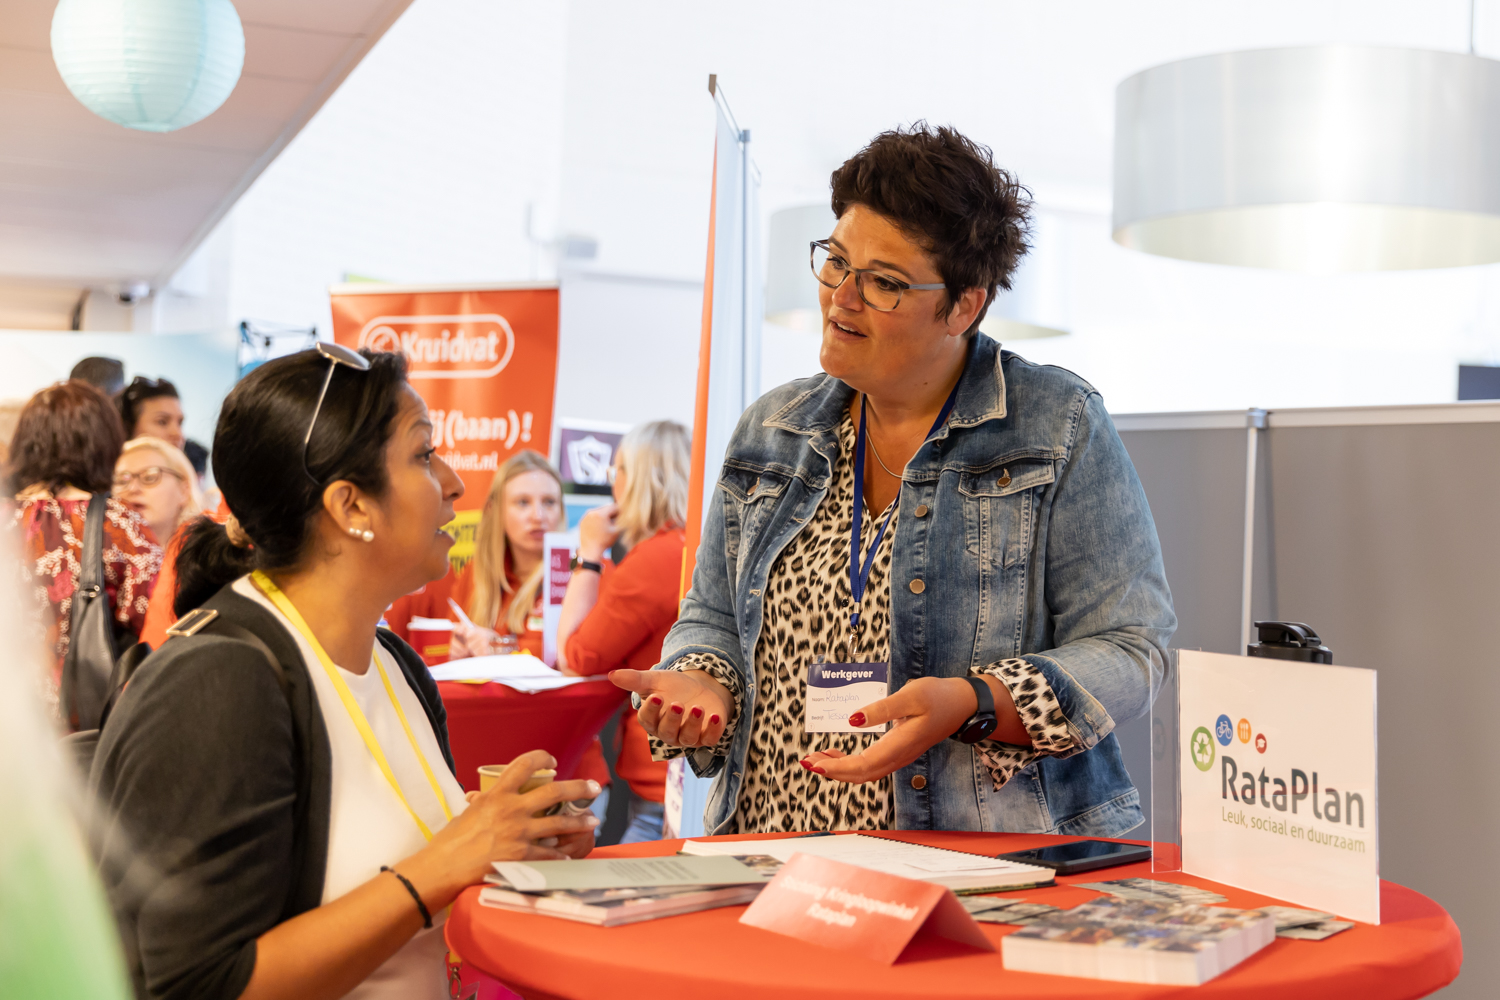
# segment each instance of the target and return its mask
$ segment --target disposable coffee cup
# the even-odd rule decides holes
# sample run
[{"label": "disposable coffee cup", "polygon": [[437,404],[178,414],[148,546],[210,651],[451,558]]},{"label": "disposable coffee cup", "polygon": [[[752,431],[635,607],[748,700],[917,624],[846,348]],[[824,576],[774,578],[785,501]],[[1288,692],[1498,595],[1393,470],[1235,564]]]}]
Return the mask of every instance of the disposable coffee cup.
[{"label": "disposable coffee cup", "polygon": [[[502,765],[483,765],[478,768],[480,780],[480,791],[486,791],[494,785],[511,764]],[[533,771],[532,775],[522,785],[518,793],[523,794],[531,791],[555,780],[556,774],[555,769],[541,769]]]},{"label": "disposable coffee cup", "polygon": [[449,662],[454,622],[444,619],[413,617],[407,626],[410,644],[418,653],[429,667]]},{"label": "disposable coffee cup", "polygon": [[[555,804],[535,816],[551,815],[560,812],[565,815],[581,815],[589,810],[593,799],[581,799]],[[534,771],[518,790],[518,794],[524,794],[555,780],[556,774],[555,769],[541,769]],[[483,765],[478,768],[481,791],[486,791],[494,785],[511,764],[504,765]]]}]

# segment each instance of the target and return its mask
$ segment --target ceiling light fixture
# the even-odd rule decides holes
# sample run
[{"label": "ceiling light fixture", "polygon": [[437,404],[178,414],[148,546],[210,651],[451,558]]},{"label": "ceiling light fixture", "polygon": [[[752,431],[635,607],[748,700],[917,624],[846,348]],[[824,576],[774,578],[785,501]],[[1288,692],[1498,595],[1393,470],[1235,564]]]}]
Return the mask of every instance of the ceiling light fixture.
[{"label": "ceiling light fixture", "polygon": [[240,20],[231,0],[60,0],[52,17],[51,42],[54,60],[67,88],[88,109],[103,118],[129,128],[153,132],[168,132],[193,124],[219,108],[235,88],[244,62],[244,35]]},{"label": "ceiling light fixture", "polygon": [[1217,54],[1162,65],[1131,76],[1117,87],[1114,174],[1113,237],[1122,246],[1184,260],[1323,273],[1464,266],[1500,261],[1500,62],[1470,54],[1354,45],[1326,45]]}]

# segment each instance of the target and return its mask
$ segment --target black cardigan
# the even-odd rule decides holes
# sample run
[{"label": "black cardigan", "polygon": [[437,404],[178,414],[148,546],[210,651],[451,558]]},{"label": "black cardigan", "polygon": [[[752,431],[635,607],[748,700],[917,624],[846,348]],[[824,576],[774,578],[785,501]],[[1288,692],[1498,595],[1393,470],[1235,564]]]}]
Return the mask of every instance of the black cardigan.
[{"label": "black cardigan", "polygon": [[[321,905],[330,825],[332,764],[330,744],[312,681],[292,634],[267,609],[225,587],[203,606],[257,635],[279,660],[286,678],[285,691],[263,654],[247,642],[207,632],[170,639],[142,662],[103,729],[90,777],[100,812],[92,837],[138,996],[171,1000],[237,998],[247,986],[256,961],[256,938],[281,922]],[[451,771],[446,715],[436,686],[419,656],[396,636],[381,629],[378,640],[393,655],[424,709]]]}]

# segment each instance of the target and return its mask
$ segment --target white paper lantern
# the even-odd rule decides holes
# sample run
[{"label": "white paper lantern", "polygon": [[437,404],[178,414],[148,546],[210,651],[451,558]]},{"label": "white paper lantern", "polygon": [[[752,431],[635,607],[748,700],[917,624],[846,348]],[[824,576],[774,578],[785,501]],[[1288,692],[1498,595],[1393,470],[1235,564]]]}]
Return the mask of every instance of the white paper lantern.
[{"label": "white paper lantern", "polygon": [[51,43],[55,63],[67,87],[82,104],[103,118],[129,128],[155,132],[171,131],[195,123],[218,109],[236,86],[244,60],[244,36],[240,20],[231,0],[59,0],[52,22]]}]

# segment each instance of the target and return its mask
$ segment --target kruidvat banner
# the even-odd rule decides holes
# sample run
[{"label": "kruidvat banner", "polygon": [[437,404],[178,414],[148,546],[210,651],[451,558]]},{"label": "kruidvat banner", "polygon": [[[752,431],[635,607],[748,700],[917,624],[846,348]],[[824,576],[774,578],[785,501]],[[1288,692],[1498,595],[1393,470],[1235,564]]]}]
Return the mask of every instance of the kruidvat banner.
[{"label": "kruidvat banner", "polygon": [[1380,923],[1376,746],[1376,673],[1370,669],[1179,650],[1181,870],[1230,885],[1367,923]]},{"label": "kruidvat banner", "polygon": [[404,352],[408,360],[411,384],[428,404],[438,453],[464,480],[466,494],[455,504],[457,516],[449,528],[457,541],[449,555],[457,570],[472,556],[477,527],[494,474],[504,461],[523,448],[545,453],[551,441],[558,352],[558,290],[555,284],[502,285],[466,288],[447,286],[399,286],[361,283],[335,286],[330,290],[335,342],[351,348]]}]

